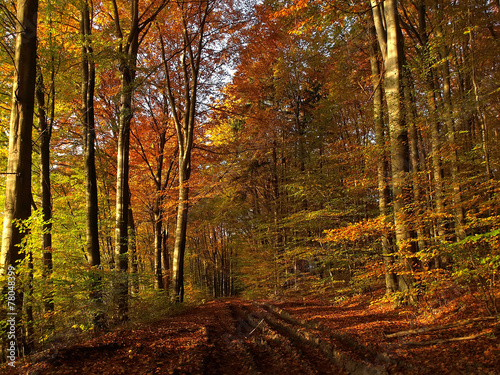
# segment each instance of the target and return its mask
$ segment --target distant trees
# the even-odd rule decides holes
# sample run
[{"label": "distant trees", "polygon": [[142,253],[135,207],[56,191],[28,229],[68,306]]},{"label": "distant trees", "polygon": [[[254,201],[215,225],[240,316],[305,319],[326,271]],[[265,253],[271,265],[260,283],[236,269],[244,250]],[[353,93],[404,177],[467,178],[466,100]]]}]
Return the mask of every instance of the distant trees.
[{"label": "distant trees", "polygon": [[[470,242],[479,233],[496,233],[496,201],[489,199],[487,191],[498,184],[491,167],[491,151],[484,119],[495,112],[477,106],[481,97],[474,94],[481,70],[484,85],[489,86],[491,72],[497,72],[498,66],[487,56],[478,67],[478,56],[472,45],[496,49],[496,29],[483,16],[499,18],[498,4],[485,1],[466,11],[467,3],[376,1],[353,6],[339,0],[333,4],[326,2],[296,2],[289,7],[264,4],[257,8],[258,29],[249,31],[233,81],[226,89],[226,100],[215,118],[220,124],[217,130],[231,135],[213,137],[232,149],[223,160],[234,167],[225,177],[233,189],[228,202],[239,202],[234,212],[246,212],[235,222],[246,220],[245,229],[229,235],[231,239],[246,243],[239,253],[263,254],[256,262],[270,262],[260,283],[278,288],[295,285],[307,275],[332,282],[345,269],[355,277],[358,267],[377,265],[375,249],[382,253],[387,291],[412,296],[437,280],[434,275],[474,275],[475,280],[493,280],[479,264],[498,252],[496,245],[483,238],[481,246],[473,247]],[[462,258],[465,247],[474,253],[475,260],[465,265]],[[490,108],[496,108],[492,97],[482,96]],[[476,208],[472,202],[484,204],[486,211]],[[378,237],[383,239],[376,245],[372,241]],[[487,216],[492,224],[484,226]],[[321,230],[334,227],[324,235]],[[486,183],[477,180],[486,175]]]}]

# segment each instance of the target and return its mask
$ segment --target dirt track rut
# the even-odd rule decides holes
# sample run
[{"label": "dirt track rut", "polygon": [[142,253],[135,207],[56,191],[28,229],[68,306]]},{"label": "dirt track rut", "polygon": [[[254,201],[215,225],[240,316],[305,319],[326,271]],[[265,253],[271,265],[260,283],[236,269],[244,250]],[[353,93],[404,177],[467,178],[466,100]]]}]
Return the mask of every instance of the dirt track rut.
[{"label": "dirt track rut", "polygon": [[143,375],[154,374],[252,375],[261,374],[265,375],[362,374],[387,374],[384,364],[376,363],[376,357],[363,354],[359,356],[360,348],[354,348],[357,357],[336,349],[333,342],[339,338],[310,323],[297,320],[271,305],[253,303],[239,300],[211,302],[164,321],[136,329],[124,329],[103,335],[81,344],[66,348],[50,350],[31,359],[32,364],[19,364],[15,371],[6,372],[14,374],[139,374]]}]

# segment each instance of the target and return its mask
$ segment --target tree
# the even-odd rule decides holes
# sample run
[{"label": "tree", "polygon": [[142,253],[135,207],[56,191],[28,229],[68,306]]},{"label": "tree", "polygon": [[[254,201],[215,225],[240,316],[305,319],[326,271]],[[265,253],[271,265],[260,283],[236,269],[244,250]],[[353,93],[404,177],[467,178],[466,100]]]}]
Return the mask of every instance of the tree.
[{"label": "tree", "polygon": [[[82,86],[82,100],[81,119],[83,126],[84,161],[86,185],[86,248],[89,266],[93,268],[92,272],[96,272],[101,266],[101,260],[99,244],[98,211],[98,196],[97,177],[95,161],[95,139],[96,137],[94,111],[94,98],[96,73],[92,42],[92,25],[93,9],[87,0],[81,5],[80,16],[80,31],[82,42],[82,63],[81,68]],[[91,286],[90,297],[98,306],[98,310],[102,310],[102,287],[100,277],[96,275],[92,275],[93,281]],[[94,320],[98,326],[102,326],[104,317],[102,311],[98,311],[95,316]]]},{"label": "tree", "polygon": [[[380,215],[384,216],[388,215],[389,195],[389,187],[387,179],[388,172],[387,153],[385,144],[386,142],[383,106],[383,97],[382,82],[383,76],[381,72],[379,58],[379,48],[376,39],[376,31],[373,22],[373,15],[370,11],[368,29],[370,57],[370,61],[372,77],[372,84],[374,89],[373,96],[373,113],[375,132],[377,147],[377,177],[379,204]],[[381,239],[382,251],[385,267],[386,291],[389,293],[394,292],[398,289],[396,275],[393,270],[394,266],[394,257],[392,247],[392,237],[383,234]]]},{"label": "tree", "polygon": [[[19,274],[20,270],[16,269],[25,257],[22,248],[26,231],[23,221],[28,220],[31,215],[32,194],[31,189],[32,137],[37,65],[37,30],[38,0],[23,1],[19,0],[17,4],[17,17],[15,55],[14,60],[15,70],[12,91],[12,106],[10,118],[9,151],[5,197],[5,204],[0,271],[2,275],[14,272]],[[22,287],[19,282],[16,286],[14,303],[16,307],[16,314],[21,315],[23,304],[23,296]],[[31,329],[32,324],[31,307],[29,307],[27,319],[28,325],[26,336],[28,340],[28,346],[32,344]],[[31,295],[31,279],[32,275],[30,270],[27,293]],[[16,329],[20,332],[20,321],[16,321]],[[23,340],[22,335],[18,335],[19,339]]]},{"label": "tree", "polygon": [[[157,73],[151,72],[147,84],[141,88],[140,108],[143,115],[136,117],[131,133],[134,141],[132,145],[133,156],[139,156],[131,161],[131,165],[137,176],[134,190],[148,219],[152,224],[154,235],[155,283],[158,288],[168,290],[170,277],[169,256],[165,237],[168,236],[168,217],[170,213],[165,206],[169,205],[167,194],[175,182],[176,176],[177,146],[175,142],[175,130],[168,109],[168,100],[165,93],[166,89],[161,87],[162,77],[162,70],[156,69]],[[149,54],[155,57],[154,46],[149,46]],[[150,37],[156,41],[156,35],[151,32]],[[151,197],[151,187],[156,193]],[[165,57],[162,53],[161,60],[165,62]],[[159,91],[162,95],[156,96]]]},{"label": "tree", "polygon": [[[408,133],[404,123],[404,113],[402,92],[403,88],[402,81],[402,36],[399,26],[398,4],[396,0],[390,0],[383,3],[371,0],[372,11],[380,47],[383,56],[385,68],[385,93],[388,109],[391,152],[391,164],[394,218],[396,237],[396,244],[401,252],[405,253],[411,245],[411,235],[405,215],[405,208],[408,202],[409,196],[408,176],[409,170],[409,156]],[[404,290],[411,288],[411,282],[406,276],[399,277],[399,289]],[[412,266],[409,262],[406,267],[411,270]]]},{"label": "tree", "polygon": [[2,240],[2,254],[1,263],[3,274],[9,266],[17,266],[24,256],[20,251],[23,235],[20,221],[28,219],[31,213],[31,199],[26,199],[31,196],[31,174],[32,148],[31,139],[33,123],[36,76],[36,46],[38,1],[34,0],[24,1],[19,0],[17,4],[17,16],[18,24],[16,30],[15,65],[15,73],[12,94],[12,105],[10,123],[9,150],[9,162],[8,160],[4,224]]},{"label": "tree", "polygon": [[[150,24],[167,4],[167,0],[161,0],[156,8],[152,8],[155,1],[146,8],[146,12],[139,16],[139,0],[130,1],[130,22],[128,35],[124,35],[117,1],[113,0],[113,15],[116,36],[119,41],[117,50],[121,77],[120,109],[118,135],[117,174],[116,193],[116,222],[115,239],[116,263],[119,271],[125,274],[128,270],[128,232],[129,228],[128,221],[130,196],[129,185],[129,158],[130,136],[130,125],[133,115],[132,101],[135,87],[135,81],[137,65],[137,56],[139,48],[141,33],[147,32]],[[119,296],[118,307],[120,319],[127,320],[128,301],[128,283],[125,278],[120,284],[118,292]]]},{"label": "tree", "polygon": [[[164,59],[164,64],[168,98],[177,134],[178,148],[178,179],[179,193],[172,269],[174,294],[176,301],[183,302],[184,296],[184,260],[186,244],[189,203],[189,180],[191,176],[191,155],[193,148],[195,125],[196,121],[199,78],[203,51],[206,41],[205,36],[208,17],[213,10],[216,2],[211,0],[200,0],[198,4],[191,4],[183,1],[176,4],[181,26],[181,64],[183,93],[177,97],[175,90],[171,69],[168,62]],[[160,39],[163,47],[163,39]]]},{"label": "tree", "polygon": [[[49,109],[50,117],[50,121],[48,118],[46,101],[45,100],[45,87],[41,70],[38,66],[38,73],[36,91],[36,99],[38,107],[38,121],[40,136],[40,152],[41,174],[42,200],[42,211],[43,221],[42,228],[43,236],[42,240],[43,262],[43,274],[47,282],[49,291],[51,284],[50,279],[53,271],[52,248],[52,221],[53,217],[51,188],[50,179],[50,142],[52,133],[54,117],[55,87],[55,70],[54,61],[52,58],[51,71],[51,81],[49,93],[50,105]],[[45,312],[53,311],[54,305],[52,298],[52,294],[50,291],[46,294],[45,301]]]}]

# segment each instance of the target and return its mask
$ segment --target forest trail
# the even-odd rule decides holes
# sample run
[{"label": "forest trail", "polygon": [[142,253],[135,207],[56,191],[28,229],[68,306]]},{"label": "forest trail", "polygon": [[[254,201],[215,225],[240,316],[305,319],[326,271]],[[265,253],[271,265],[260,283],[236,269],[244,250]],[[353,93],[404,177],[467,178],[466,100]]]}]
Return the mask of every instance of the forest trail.
[{"label": "forest trail", "polygon": [[[371,310],[363,304],[335,306],[317,301],[301,302],[260,302],[229,299],[209,302],[158,322],[135,328],[122,329],[104,334],[81,344],[47,351],[31,359],[31,365],[19,363],[17,369],[6,373],[35,375],[56,374],[139,374],[143,375],[162,374],[246,375],[263,374],[311,375],[348,374],[495,374],[500,367],[498,338],[480,337],[474,340],[441,345],[407,347],[408,337],[384,338],[389,331],[396,332],[411,328],[403,314],[393,311]],[[491,321],[474,324],[474,329],[484,329]],[[464,335],[448,330],[448,335]],[[430,337],[426,331],[424,341]],[[484,356],[478,356],[478,349]]]}]

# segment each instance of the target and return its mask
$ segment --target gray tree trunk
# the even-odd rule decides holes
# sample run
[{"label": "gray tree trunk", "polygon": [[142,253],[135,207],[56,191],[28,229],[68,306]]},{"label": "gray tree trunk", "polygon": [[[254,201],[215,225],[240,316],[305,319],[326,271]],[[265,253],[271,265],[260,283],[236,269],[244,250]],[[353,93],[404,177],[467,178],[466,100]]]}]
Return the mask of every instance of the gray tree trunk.
[{"label": "gray tree trunk", "polygon": [[[15,64],[12,97],[12,105],[10,119],[9,144],[5,198],[4,217],[0,266],[0,274],[4,275],[8,272],[13,272],[17,274],[21,271],[16,268],[25,257],[24,253],[20,251],[23,239],[27,232],[19,227],[19,222],[29,219],[31,215],[32,194],[31,188],[32,146],[32,133],[33,123],[36,79],[37,47],[37,24],[38,0],[17,0],[17,18],[14,66]],[[28,285],[22,285],[20,278],[16,278],[15,300],[15,310],[11,304],[9,311],[17,313],[16,326],[16,336],[21,349],[27,354],[30,350],[32,336],[32,308],[30,298],[32,291],[32,260],[30,251],[28,262]],[[22,323],[23,300],[24,296],[23,289],[27,292],[28,297],[27,308],[26,337],[22,331]]]},{"label": "gray tree trunk", "polygon": [[[371,40],[369,44],[370,52],[370,60],[372,75],[372,83],[374,88],[373,99],[373,114],[377,147],[377,176],[378,186],[379,208],[380,215],[384,216],[388,216],[389,190],[389,185],[387,180],[388,170],[388,166],[386,158],[385,135],[383,113],[383,104],[382,77],[379,62],[377,55],[378,48],[376,42],[376,32],[371,15],[369,21],[369,36]],[[391,293],[397,291],[397,277],[394,271],[394,260],[392,240],[390,236],[383,234],[381,238],[382,252],[385,268],[386,293]]]},{"label": "gray tree trunk", "polygon": [[212,9],[211,2],[207,2],[204,9],[200,7],[200,19],[195,36],[190,29],[183,5],[178,4],[181,8],[183,20],[183,53],[181,57],[181,68],[183,76],[183,88],[182,99],[177,98],[171,83],[169,66],[166,59],[163,40],[160,39],[163,55],[163,61],[165,69],[168,99],[175,125],[178,144],[179,171],[178,169],[179,195],[172,265],[172,281],[174,292],[174,297],[177,302],[184,302],[184,258],[185,254],[189,204],[189,182],[191,171],[191,156],[193,145],[197,100],[198,82],[201,58],[205,40],[205,29],[207,18]]},{"label": "gray tree trunk", "polygon": [[121,321],[128,320],[128,250],[129,246],[128,233],[129,228],[128,217],[128,209],[130,202],[130,193],[128,184],[129,173],[130,126],[133,115],[132,103],[135,86],[135,82],[139,44],[139,34],[147,29],[147,25],[154,21],[157,15],[167,4],[167,0],[162,0],[146,20],[139,16],[139,0],[130,0],[130,19],[128,36],[124,36],[121,26],[117,1],[113,0],[113,14],[116,36],[120,41],[118,49],[121,77],[120,112],[119,118],[117,164],[116,205],[115,250],[115,261],[120,272],[118,290],[118,314]]},{"label": "gray tree trunk", "polygon": [[[399,18],[397,6],[397,0],[386,0],[383,5],[375,0],[371,0],[372,7],[377,34],[383,57],[386,71],[385,76],[385,91],[389,117],[389,125],[391,149],[391,163],[393,199],[394,221],[396,236],[396,244],[400,253],[407,253],[410,249],[410,242],[411,236],[405,214],[405,208],[410,192],[408,181],[409,159],[408,133],[404,123],[404,116],[402,86],[402,78],[401,34],[399,28]],[[399,290],[405,290],[411,288],[411,281],[404,271],[399,277]],[[406,271],[412,271],[410,262],[405,262]]]},{"label": "gray tree trunk", "polygon": [[117,288],[118,320],[123,321],[128,320],[128,249],[129,225],[128,221],[130,197],[128,182],[129,178],[129,158],[130,136],[130,127],[132,116],[132,101],[135,81],[137,57],[139,42],[139,25],[138,0],[133,0],[130,4],[131,15],[130,32],[128,37],[124,40],[120,22],[117,4],[114,0],[114,15],[117,37],[122,40],[119,46],[118,51],[120,61],[121,83],[120,106],[118,137],[117,164],[116,203],[115,246],[115,263],[119,272]]},{"label": "gray tree trunk", "polygon": [[187,185],[189,178],[189,168],[187,171],[185,166],[181,166],[186,163],[183,158],[179,158],[179,201],[177,211],[177,215],[174,248],[172,266],[172,276],[173,280],[174,297],[177,302],[183,302],[184,298],[184,260],[186,244],[186,240],[188,216],[189,205],[188,201],[189,195],[189,188]]},{"label": "gray tree trunk", "polygon": [[24,236],[16,224],[16,220],[27,220],[31,214],[31,199],[27,199],[31,194],[32,136],[36,75],[37,25],[38,0],[17,0],[17,25],[16,30],[17,34],[15,48],[15,70],[12,95],[12,104],[10,120],[9,145],[5,199],[4,219],[2,239],[1,266],[3,274],[10,265],[16,266],[23,257],[19,247]]}]

